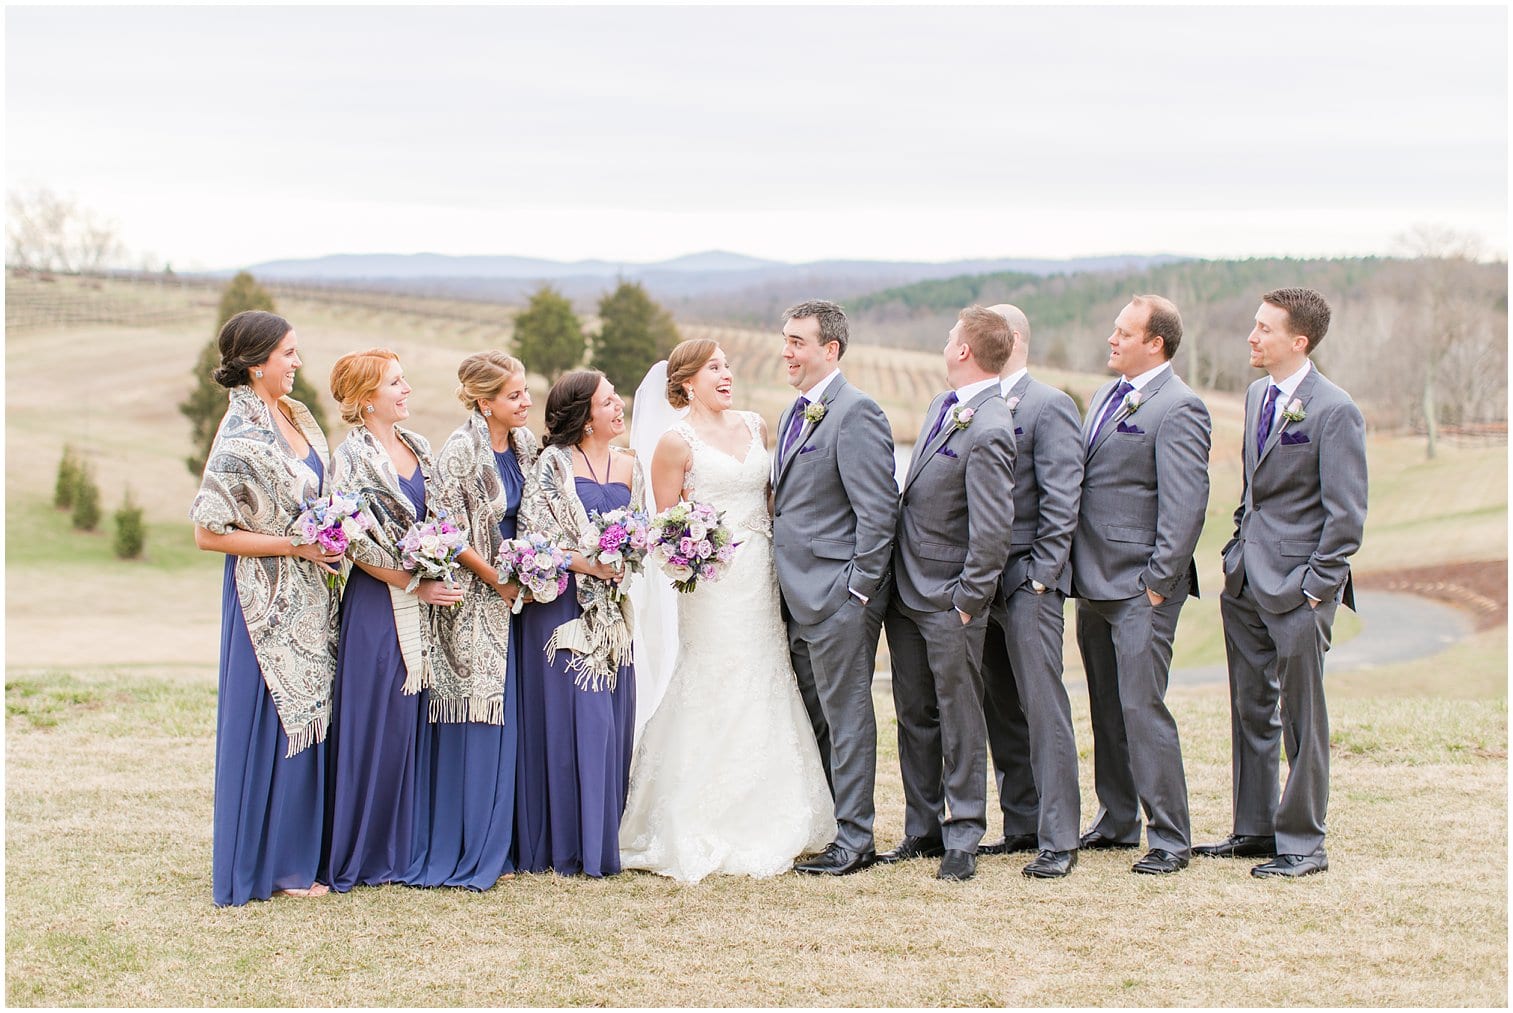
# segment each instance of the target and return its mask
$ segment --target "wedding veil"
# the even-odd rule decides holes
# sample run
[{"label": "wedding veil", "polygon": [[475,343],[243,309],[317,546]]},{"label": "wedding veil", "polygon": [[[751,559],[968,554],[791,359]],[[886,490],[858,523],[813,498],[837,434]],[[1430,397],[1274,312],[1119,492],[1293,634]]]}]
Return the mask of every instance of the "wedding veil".
[{"label": "wedding veil", "polygon": [[[632,582],[628,592],[637,621],[633,632],[636,675],[636,700],[635,733],[637,737],[660,702],[671,676],[679,645],[676,592],[667,577],[649,560],[643,578]],[[667,363],[664,359],[652,366],[636,390],[632,407],[630,442],[643,477],[649,513],[656,514],[651,483],[652,456],[661,436],[687,415],[687,409],[674,409],[666,399]]]}]

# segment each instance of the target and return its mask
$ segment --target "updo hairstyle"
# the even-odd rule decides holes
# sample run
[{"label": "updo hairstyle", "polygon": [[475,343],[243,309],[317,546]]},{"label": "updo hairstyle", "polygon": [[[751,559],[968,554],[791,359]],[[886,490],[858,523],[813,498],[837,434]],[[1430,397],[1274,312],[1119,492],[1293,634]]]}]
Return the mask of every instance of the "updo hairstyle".
[{"label": "updo hairstyle", "polygon": [[673,349],[668,358],[666,398],[673,408],[681,409],[689,406],[690,400],[686,392],[686,385],[703,367],[711,358],[719,347],[716,341],[707,337],[683,340]]},{"label": "updo hairstyle", "polygon": [[398,361],[397,354],[387,349],[375,348],[364,351],[348,353],[337,360],[330,373],[330,388],[332,396],[339,403],[342,421],[354,426],[361,424],[365,413],[365,404],[375,393],[382,382],[389,363]]},{"label": "updo hairstyle", "polygon": [[473,354],[465,358],[459,365],[457,373],[459,384],[455,392],[460,402],[470,411],[477,411],[479,399],[491,399],[497,397],[511,377],[525,374],[525,367],[519,359],[497,350],[490,350]]},{"label": "updo hairstyle", "polygon": [[258,310],[249,310],[236,313],[222,327],[218,335],[219,365],[211,372],[211,378],[221,386],[228,389],[249,384],[249,370],[267,362],[281,341],[292,329],[286,319],[274,313]]},{"label": "updo hairstyle", "polygon": [[548,394],[545,410],[546,433],[545,446],[570,446],[579,442],[591,417],[594,394],[605,377],[599,370],[584,369],[570,372],[559,378]]}]

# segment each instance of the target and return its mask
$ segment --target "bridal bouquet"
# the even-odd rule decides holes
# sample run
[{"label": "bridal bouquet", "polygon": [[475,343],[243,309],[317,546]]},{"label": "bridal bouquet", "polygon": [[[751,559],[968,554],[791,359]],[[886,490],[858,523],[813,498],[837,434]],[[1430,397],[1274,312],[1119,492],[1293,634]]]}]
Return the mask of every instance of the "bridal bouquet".
[{"label": "bridal bouquet", "polygon": [[[508,539],[502,543],[496,562],[501,584],[510,579],[515,579],[534,602],[546,603],[553,601],[566,590],[569,582],[568,568],[572,555],[543,535],[531,534],[524,537]],[[526,601],[526,593],[516,595],[512,611],[518,615]]]},{"label": "bridal bouquet", "polygon": [[[589,560],[622,568],[627,574],[641,571],[650,541],[650,523],[645,512],[631,509],[619,509],[606,512],[594,512],[589,518],[589,524],[580,541],[580,548]],[[618,601],[621,596],[621,586],[615,585],[611,597]]]},{"label": "bridal bouquet", "polygon": [[[295,522],[294,545],[316,544],[326,553],[345,553],[351,540],[371,527],[370,519],[362,513],[363,503],[361,495],[336,491],[330,494],[307,500]],[[328,571],[325,576],[328,589],[337,590],[345,583],[342,573],[332,573]]]},{"label": "bridal bouquet", "polygon": [[438,579],[450,584],[458,566],[457,558],[468,545],[465,535],[457,526],[449,521],[445,512],[440,510],[434,517],[413,523],[398,544],[402,568],[411,572],[413,576],[407,589],[412,591],[421,579]]},{"label": "bridal bouquet", "polygon": [[679,592],[688,593],[694,591],[700,582],[711,583],[723,578],[740,543],[733,540],[733,533],[723,522],[721,514],[708,504],[682,501],[656,515],[651,523],[652,535],[651,556],[673,580],[673,585]]}]

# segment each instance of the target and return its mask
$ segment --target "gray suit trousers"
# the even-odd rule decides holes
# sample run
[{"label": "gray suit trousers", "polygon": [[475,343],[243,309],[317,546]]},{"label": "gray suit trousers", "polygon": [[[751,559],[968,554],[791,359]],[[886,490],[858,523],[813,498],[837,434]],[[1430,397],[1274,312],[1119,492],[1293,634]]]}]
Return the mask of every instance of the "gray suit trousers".
[{"label": "gray suit trousers", "polygon": [[1100,806],[1092,828],[1105,836],[1126,843],[1139,843],[1141,808],[1147,820],[1149,846],[1189,858],[1191,849],[1190,822],[1185,775],[1176,724],[1164,701],[1168,683],[1173,637],[1185,594],[1167,600],[1154,608],[1144,592],[1133,598],[1111,601],[1079,600],[1077,610],[1077,640],[1087,675],[1094,742],[1095,787]]},{"label": "gray suit trousers", "polygon": [[1038,596],[1026,585],[996,600],[987,637],[999,636],[999,643],[985,645],[983,676],[988,735],[1003,812],[1005,835],[1037,833],[1041,850],[1077,850],[1080,819],[1078,761],[1070,705],[1062,677],[1063,594],[1053,588]]},{"label": "gray suit trousers", "polygon": [[801,694],[813,728],[833,798],[838,829],[835,844],[857,853],[873,850],[874,798],[876,758],[876,719],[871,690],[877,647],[890,588],[886,582],[865,607],[853,595],[834,613],[818,623],[806,626],[791,618],[787,625],[791,660]]},{"label": "gray suit trousers", "polygon": [[[1322,601],[1315,610],[1305,605],[1277,615],[1260,609],[1247,582],[1238,596],[1222,593],[1220,601],[1228,660],[1231,701],[1234,833],[1275,837],[1279,854],[1308,854],[1323,847],[1329,784],[1329,725],[1323,685],[1323,661],[1330,644],[1337,601]],[[1279,800],[1279,746],[1284,746],[1290,772]]]},{"label": "gray suit trousers", "polygon": [[988,619],[986,609],[964,625],[956,609],[928,613],[906,607],[895,595],[887,610],[886,623],[892,667],[892,688],[897,715],[900,762],[906,804],[905,834],[942,839],[946,849],[974,852],[986,832],[986,753],[981,660]]}]

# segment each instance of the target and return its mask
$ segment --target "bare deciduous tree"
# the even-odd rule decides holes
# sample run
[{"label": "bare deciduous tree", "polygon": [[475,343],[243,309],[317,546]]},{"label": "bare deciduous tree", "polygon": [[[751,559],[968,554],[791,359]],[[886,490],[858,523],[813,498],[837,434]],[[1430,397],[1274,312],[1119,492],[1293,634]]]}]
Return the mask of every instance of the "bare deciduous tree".
[{"label": "bare deciduous tree", "polygon": [[35,271],[70,273],[94,271],[113,265],[126,255],[115,222],[46,187],[36,187],[29,190],[9,192],[7,196],[6,266]]}]

